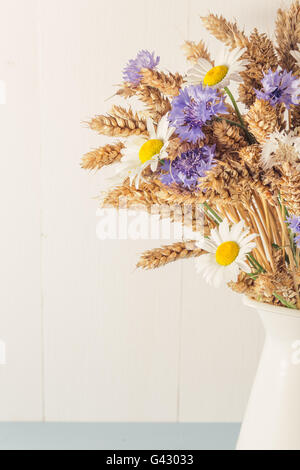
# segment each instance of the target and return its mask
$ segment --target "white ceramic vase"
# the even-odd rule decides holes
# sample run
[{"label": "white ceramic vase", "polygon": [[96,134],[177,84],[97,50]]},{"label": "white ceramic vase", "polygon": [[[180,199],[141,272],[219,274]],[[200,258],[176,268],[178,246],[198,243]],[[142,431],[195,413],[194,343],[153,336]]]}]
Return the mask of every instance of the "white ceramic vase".
[{"label": "white ceramic vase", "polygon": [[300,311],[255,302],[245,297],[244,304],[257,310],[263,323],[266,333],[266,338],[264,348],[253,387],[238,443],[237,450],[300,450]]}]

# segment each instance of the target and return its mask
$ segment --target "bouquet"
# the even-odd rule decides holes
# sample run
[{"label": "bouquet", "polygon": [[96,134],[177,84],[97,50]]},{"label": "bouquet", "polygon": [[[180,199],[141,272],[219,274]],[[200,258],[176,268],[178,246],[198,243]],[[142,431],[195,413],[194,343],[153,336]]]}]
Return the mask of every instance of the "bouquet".
[{"label": "bouquet", "polygon": [[[203,41],[196,43],[187,40],[183,47],[189,64],[185,75],[159,70],[160,58],[154,53],[142,49],[126,66],[123,75],[124,80],[115,95],[123,98],[124,106],[115,106],[106,114],[97,116],[89,122],[90,129],[114,139],[110,144],[87,153],[82,159],[82,168],[89,170],[98,170],[110,164],[114,172],[111,189],[102,198],[102,207],[120,208],[124,199],[127,207],[151,212],[154,206],[161,208],[160,217],[167,217],[189,228],[189,239],[147,252],[141,256],[138,267],[146,269],[158,268],[172,262],[186,258],[195,258],[196,269],[215,288],[226,282],[231,289],[258,301],[294,309],[300,309],[299,287],[300,283],[299,252],[300,244],[300,4],[297,0],[289,9],[278,11],[275,29],[276,42],[256,29],[248,36],[234,23],[212,13],[202,19],[205,26],[224,45],[220,57],[212,57]],[[232,83],[238,92],[232,93]],[[142,105],[136,110],[137,100]],[[173,211],[164,211],[167,206]]]}]

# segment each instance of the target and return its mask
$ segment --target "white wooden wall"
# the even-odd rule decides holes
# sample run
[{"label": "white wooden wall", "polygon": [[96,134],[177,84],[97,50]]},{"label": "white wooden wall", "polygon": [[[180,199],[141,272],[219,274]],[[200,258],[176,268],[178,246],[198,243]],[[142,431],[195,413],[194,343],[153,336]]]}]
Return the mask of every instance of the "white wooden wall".
[{"label": "white wooden wall", "polygon": [[[0,367],[0,420],[103,421],[239,421],[244,411],[262,343],[262,329],[254,313],[242,306],[240,298],[226,289],[216,291],[208,287],[195,273],[193,261],[175,264],[160,271],[143,273],[134,269],[138,253],[157,244],[152,242],[113,241],[101,242],[96,237],[96,202],[93,198],[101,189],[101,175],[84,174],[79,165],[81,154],[105,141],[82,126],[81,122],[110,106],[104,100],[114,93],[113,84],[120,82],[122,66],[142,48],[156,51],[167,69],[184,71],[186,65],[180,47],[185,39],[209,39],[198,17],[211,11],[235,18],[249,29],[256,26],[271,32],[276,9],[283,2],[276,0],[231,0],[227,2],[220,0],[113,0],[0,0],[0,80],[6,80],[8,104],[0,106],[0,184],[2,215],[0,271],[1,280],[0,339],[6,342],[7,364]],[[219,43],[209,38],[211,49],[217,51]]]}]

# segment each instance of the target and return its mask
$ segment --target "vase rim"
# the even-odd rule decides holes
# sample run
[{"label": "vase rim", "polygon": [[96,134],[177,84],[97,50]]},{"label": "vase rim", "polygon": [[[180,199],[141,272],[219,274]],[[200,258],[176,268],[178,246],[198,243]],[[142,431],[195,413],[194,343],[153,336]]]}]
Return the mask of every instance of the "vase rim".
[{"label": "vase rim", "polygon": [[300,310],[296,309],[290,309],[286,307],[277,306],[261,302],[256,301],[251,299],[245,295],[243,295],[243,301],[244,305],[260,310],[271,312],[271,313],[286,316],[297,318],[300,318]]}]

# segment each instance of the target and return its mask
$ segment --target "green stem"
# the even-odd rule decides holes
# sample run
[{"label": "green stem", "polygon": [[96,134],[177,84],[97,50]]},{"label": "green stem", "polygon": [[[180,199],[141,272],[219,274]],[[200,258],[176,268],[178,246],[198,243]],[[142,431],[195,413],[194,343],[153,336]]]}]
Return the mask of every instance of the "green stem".
[{"label": "green stem", "polygon": [[215,117],[215,120],[220,122],[223,121],[227,122],[228,124],[236,126],[242,128],[246,133],[247,131],[247,129],[241,124],[237,122],[230,120],[226,118]]},{"label": "green stem", "polygon": [[203,202],[203,207],[208,211],[211,213],[218,223],[222,223],[222,220],[216,212],[205,202],[204,204]]},{"label": "green stem", "polygon": [[240,121],[241,125],[245,128],[246,128],[244,121],[240,112],[237,104],[235,99],[233,95],[229,89],[228,87],[224,87],[225,91],[229,97],[232,102],[233,105],[237,115]]},{"label": "green stem", "polygon": [[252,254],[248,254],[248,259],[253,267],[259,271],[260,273],[264,273],[266,272],[265,270],[254,257]]},{"label": "green stem", "polygon": [[[286,221],[284,221],[287,226],[287,228],[289,236],[290,245],[285,246],[287,247],[281,247],[284,248],[290,247],[292,251],[293,257],[296,265],[298,268],[297,251],[297,246],[295,240],[295,236],[291,230],[288,225],[287,220],[284,220]],[[284,211],[284,212],[286,219],[290,218],[289,217],[289,213],[287,207],[285,206],[280,193],[279,192],[278,200],[279,206],[282,212]]]},{"label": "green stem", "polygon": [[292,309],[296,309],[298,308],[294,305],[285,300],[285,299],[275,292],[272,294],[286,307]]},{"label": "green stem", "polygon": [[254,280],[258,280],[257,279],[260,273],[248,273],[247,276],[252,279]]},{"label": "green stem", "polygon": [[238,118],[240,122],[241,126],[244,130],[246,134],[248,140],[250,144],[252,144],[256,143],[256,141],[247,128],[244,121],[239,109],[236,101],[233,95],[229,89],[228,87],[223,88],[229,97],[232,103]]}]

